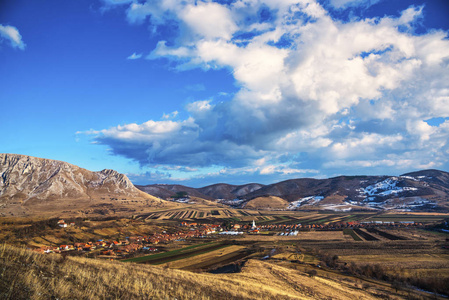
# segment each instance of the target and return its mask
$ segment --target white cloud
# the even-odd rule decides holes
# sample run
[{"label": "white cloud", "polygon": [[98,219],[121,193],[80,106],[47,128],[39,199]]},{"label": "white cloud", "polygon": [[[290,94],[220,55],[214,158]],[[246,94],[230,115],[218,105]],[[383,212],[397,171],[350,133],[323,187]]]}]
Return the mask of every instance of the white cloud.
[{"label": "white cloud", "polygon": [[172,119],[176,118],[176,116],[180,113],[177,111],[175,111],[169,114],[163,114],[162,118],[165,119]]},{"label": "white cloud", "polygon": [[297,175],[308,173],[319,173],[319,171],[311,169],[298,169],[289,167],[285,165],[267,165],[260,169],[260,174],[263,175],[273,174],[292,175]]},{"label": "white cloud", "polygon": [[201,113],[208,112],[214,107],[209,103],[212,101],[206,100],[202,101],[198,101],[191,103],[188,104],[186,108],[188,109],[186,110],[192,113],[192,114],[196,114]]},{"label": "white cloud", "polygon": [[133,60],[140,59],[142,56],[142,54],[136,54],[135,52],[126,58],[129,60]]},{"label": "white cloud", "polygon": [[371,153],[381,153],[385,151],[385,148],[392,149],[396,146],[401,144],[400,143],[404,138],[400,135],[394,135],[384,136],[379,134],[373,133],[362,133],[358,135],[350,138],[345,139],[340,142],[334,142],[330,148],[330,152],[334,158],[338,159],[345,158],[355,158],[368,155]]},{"label": "white cloud", "polygon": [[0,24],[0,43],[4,40],[9,40],[10,43],[13,48],[18,48],[22,50],[24,50],[26,46],[24,42],[22,41],[22,37],[16,27],[8,25],[4,25]]},{"label": "white cloud", "polygon": [[[199,100],[186,105],[184,110],[190,117],[177,121],[151,121],[141,124],[131,124],[98,131],[96,140],[111,147],[114,153],[134,159],[145,165],[161,164],[192,167],[221,166],[226,174],[248,172],[263,174],[299,174],[304,170],[347,168],[402,169],[406,166],[448,166],[448,121],[435,128],[422,121],[432,118],[449,116],[449,71],[449,42],[446,31],[434,30],[418,35],[412,33],[417,20],[423,17],[423,7],[411,7],[404,10],[399,17],[381,16],[370,19],[356,19],[346,22],[336,20],[317,2],[312,0],[290,1],[236,1],[228,5],[211,2],[175,2],[162,0],[142,3],[133,3],[128,8],[128,20],[133,23],[147,21],[155,26],[162,26],[173,21],[177,22],[181,35],[169,43],[162,39],[147,58],[152,59],[168,58],[181,70],[189,68],[216,69],[230,69],[240,89],[231,101],[216,103],[212,100]],[[367,1],[335,1],[330,2],[337,8],[366,5]]]},{"label": "white cloud", "polygon": [[206,38],[217,38],[230,39],[233,33],[237,30],[237,26],[232,19],[232,15],[228,8],[217,3],[211,2],[206,3],[198,2],[197,4],[187,5],[181,12],[179,16],[194,33]]},{"label": "white cloud", "polygon": [[147,2],[147,3],[142,4],[138,3],[132,3],[129,8],[127,12],[127,20],[131,23],[142,23],[149,15],[153,14],[157,15],[157,10],[155,10],[154,6]]}]

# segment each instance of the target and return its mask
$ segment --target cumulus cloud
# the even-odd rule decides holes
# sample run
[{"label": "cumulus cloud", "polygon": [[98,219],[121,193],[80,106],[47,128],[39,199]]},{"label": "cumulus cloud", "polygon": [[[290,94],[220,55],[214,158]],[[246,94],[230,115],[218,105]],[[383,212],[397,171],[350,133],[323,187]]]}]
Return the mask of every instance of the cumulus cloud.
[{"label": "cumulus cloud", "polygon": [[[168,22],[176,21],[181,35],[169,43],[162,39],[147,59],[169,59],[182,68],[230,69],[240,89],[231,101],[200,100],[187,104],[184,108],[189,117],[183,120],[165,120],[119,126],[97,131],[94,138],[98,143],[108,145],[115,154],[133,159],[145,166],[161,165],[200,168],[220,166],[227,175],[235,169],[237,173],[280,174],[294,175],[320,170],[324,173],[358,169],[365,173],[371,173],[370,168],[386,173],[396,169],[426,167],[448,167],[448,121],[437,126],[430,126],[424,120],[449,117],[449,71],[449,42],[446,31],[434,30],[418,35],[413,35],[413,27],[417,19],[423,17],[423,7],[406,7],[399,17],[388,16],[360,19],[344,22],[334,18],[315,0],[281,1],[234,1],[230,4],[207,2],[159,0],[131,4],[127,11],[129,22],[147,22],[155,26],[164,26]],[[330,1],[337,8],[366,2],[367,1]]]},{"label": "cumulus cloud", "polygon": [[0,24],[0,41],[1,43],[4,39],[10,42],[11,47],[15,48],[19,48],[20,50],[24,50],[26,46],[24,42],[22,41],[22,37],[16,27],[8,25],[4,25]]},{"label": "cumulus cloud", "polygon": [[238,27],[233,21],[231,11],[226,6],[211,2],[206,3],[198,2],[200,3],[187,5],[180,13],[179,16],[183,22],[189,26],[192,31],[200,36],[208,39],[221,38],[229,40]]}]

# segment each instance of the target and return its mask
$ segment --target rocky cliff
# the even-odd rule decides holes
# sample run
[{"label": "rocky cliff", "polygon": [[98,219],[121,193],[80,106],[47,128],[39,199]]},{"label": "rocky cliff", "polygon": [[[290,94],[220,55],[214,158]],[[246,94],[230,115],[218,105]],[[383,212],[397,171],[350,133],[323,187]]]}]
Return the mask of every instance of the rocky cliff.
[{"label": "rocky cliff", "polygon": [[14,154],[0,154],[0,208],[7,209],[19,206],[32,210],[36,207],[47,206],[51,203],[56,207],[60,207],[63,200],[75,200],[70,202],[64,201],[65,206],[78,206],[83,203],[93,205],[103,202],[138,200],[151,200],[160,203],[160,200],[137,189],[126,176],[115,171],[107,169],[97,172],[93,172],[65,162]]}]

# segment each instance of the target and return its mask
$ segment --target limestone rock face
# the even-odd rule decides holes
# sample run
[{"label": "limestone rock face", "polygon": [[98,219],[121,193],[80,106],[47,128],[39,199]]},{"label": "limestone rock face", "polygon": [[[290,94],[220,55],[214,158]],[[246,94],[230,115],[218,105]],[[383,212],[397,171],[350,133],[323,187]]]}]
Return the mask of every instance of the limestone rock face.
[{"label": "limestone rock face", "polygon": [[12,199],[22,201],[26,201],[30,199],[92,199],[103,198],[109,195],[131,198],[148,196],[136,188],[134,186],[126,176],[113,170],[107,169],[97,172],[92,172],[66,162],[39,158],[15,154],[0,154],[0,199]]}]

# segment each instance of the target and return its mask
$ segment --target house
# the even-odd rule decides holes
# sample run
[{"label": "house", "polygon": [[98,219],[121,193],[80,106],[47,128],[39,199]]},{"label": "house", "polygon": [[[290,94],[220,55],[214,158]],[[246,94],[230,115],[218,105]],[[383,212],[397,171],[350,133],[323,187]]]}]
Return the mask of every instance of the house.
[{"label": "house", "polygon": [[74,250],[74,246],[72,245],[60,245],[59,248],[59,250],[63,251]]},{"label": "house", "polygon": [[77,250],[81,250],[87,245],[84,243],[75,243],[74,246]]},{"label": "house", "polygon": [[104,247],[108,244],[105,242],[106,241],[100,240],[96,242],[95,241],[95,245],[98,247]]},{"label": "house", "polygon": [[82,248],[82,250],[87,251],[91,251],[92,250],[96,248],[91,245],[87,244]]}]

